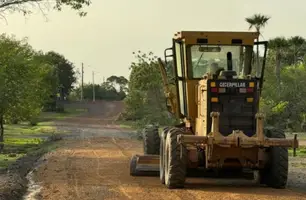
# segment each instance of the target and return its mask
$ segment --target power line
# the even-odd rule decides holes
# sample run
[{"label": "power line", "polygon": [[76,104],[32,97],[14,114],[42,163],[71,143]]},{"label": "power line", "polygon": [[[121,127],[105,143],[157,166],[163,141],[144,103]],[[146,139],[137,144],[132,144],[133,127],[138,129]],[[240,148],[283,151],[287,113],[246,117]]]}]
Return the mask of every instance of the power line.
[{"label": "power line", "polygon": [[81,87],[81,101],[83,101],[83,97],[84,99],[83,94],[83,84],[84,80],[83,82],[84,68],[83,64],[82,62],[82,67],[81,71],[82,77],[81,75],[82,80]]},{"label": "power line", "polygon": [[92,79],[93,85],[92,83],[93,87],[93,102],[95,102],[95,90],[94,77],[94,71],[92,71]]}]

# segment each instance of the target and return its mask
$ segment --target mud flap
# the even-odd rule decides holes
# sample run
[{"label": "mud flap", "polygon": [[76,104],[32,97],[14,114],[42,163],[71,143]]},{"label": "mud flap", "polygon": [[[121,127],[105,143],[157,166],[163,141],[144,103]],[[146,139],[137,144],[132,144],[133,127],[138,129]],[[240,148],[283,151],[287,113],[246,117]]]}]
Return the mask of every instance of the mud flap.
[{"label": "mud flap", "polygon": [[131,160],[130,163],[130,175],[133,176],[159,176],[159,155],[134,155]]}]

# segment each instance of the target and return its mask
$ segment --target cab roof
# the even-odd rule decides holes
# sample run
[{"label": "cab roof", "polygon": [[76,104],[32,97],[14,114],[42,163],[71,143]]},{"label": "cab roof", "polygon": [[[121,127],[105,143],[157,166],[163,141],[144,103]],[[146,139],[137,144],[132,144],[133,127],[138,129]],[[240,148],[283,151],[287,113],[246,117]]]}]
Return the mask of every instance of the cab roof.
[{"label": "cab roof", "polygon": [[220,31],[180,31],[175,34],[173,39],[176,40],[182,40],[187,44],[233,44],[248,45],[252,45],[254,44],[254,40],[258,39],[260,33],[256,32],[252,32],[248,31],[242,32],[243,31],[238,32]]}]

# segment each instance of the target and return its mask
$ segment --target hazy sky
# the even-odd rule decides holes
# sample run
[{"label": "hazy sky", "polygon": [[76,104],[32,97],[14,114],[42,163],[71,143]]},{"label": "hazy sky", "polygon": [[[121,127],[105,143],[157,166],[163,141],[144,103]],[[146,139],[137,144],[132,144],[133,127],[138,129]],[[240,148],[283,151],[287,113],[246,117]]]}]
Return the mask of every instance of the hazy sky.
[{"label": "hazy sky", "polygon": [[244,18],[259,12],[271,16],[268,26],[263,30],[264,40],[277,36],[287,36],[300,35],[306,38],[306,28],[305,24],[306,16],[306,0],[271,0],[267,1],[261,0],[254,1],[248,0],[216,0],[212,1],[198,0],[111,0],[92,0],[93,4],[87,10],[88,14],[85,18],[81,18],[73,11],[66,9],[62,12],[52,11],[48,13],[48,22],[41,13],[35,14],[25,19],[22,15],[16,14],[7,15],[8,25],[2,20],[2,33],[14,34],[17,38],[28,37],[31,45],[36,49],[46,51],[53,50],[62,54],[79,68],[84,61],[84,82],[91,82],[92,70],[96,72],[95,83],[102,82],[103,76],[107,77],[113,74],[128,77],[130,72],[129,67],[134,58],[131,52],[139,50],[146,52],[151,51],[160,56],[165,48],[170,47],[173,34],[181,30],[229,30],[234,31],[249,30]]}]

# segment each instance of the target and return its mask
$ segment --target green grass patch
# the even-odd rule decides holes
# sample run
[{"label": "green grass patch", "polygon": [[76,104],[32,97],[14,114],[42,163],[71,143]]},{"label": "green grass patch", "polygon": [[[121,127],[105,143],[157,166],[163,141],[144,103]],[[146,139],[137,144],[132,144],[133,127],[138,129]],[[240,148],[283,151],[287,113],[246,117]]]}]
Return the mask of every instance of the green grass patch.
[{"label": "green grass patch", "polygon": [[[298,134],[297,139],[300,140],[306,140],[306,135],[301,135],[299,136]],[[293,137],[292,136],[292,138],[293,138]]]},{"label": "green grass patch", "polygon": [[1,153],[0,154],[0,169],[5,169],[19,158],[27,154],[28,153],[38,150],[43,142],[44,141],[38,138],[21,138],[9,136],[7,138],[6,136],[4,143],[4,147]]},{"label": "green grass patch", "polygon": [[59,146],[58,142],[51,142],[53,141],[45,142],[37,140],[29,140],[21,139],[19,140],[15,140],[5,143],[4,150],[0,155],[0,171],[6,170],[9,166],[10,165],[14,163],[19,159],[26,156],[41,156],[46,153],[52,151],[53,151]]},{"label": "green grass patch", "polygon": [[7,168],[8,166],[13,163],[19,158],[25,155],[26,154],[13,154],[15,155],[11,154],[12,155],[6,154],[0,154],[0,170],[8,169]]},{"label": "green grass patch", "polygon": [[47,152],[56,147],[56,145],[51,142],[47,142],[44,140],[40,138],[23,138],[10,136],[6,136],[5,139],[4,143],[4,147],[1,153],[0,154],[0,170],[8,169],[7,168],[8,166],[13,163],[18,159],[26,155],[38,153],[42,150],[46,152]]},{"label": "green grass patch", "polygon": [[88,110],[86,109],[76,109],[68,108],[64,110],[66,111],[64,112],[42,112],[40,116],[39,117],[38,122],[48,122],[56,120],[60,120],[71,117],[74,117],[82,114],[88,112]]},{"label": "green grass patch", "polygon": [[5,132],[5,136],[25,136],[41,134],[51,134],[56,132],[56,128],[51,126],[53,124],[49,123],[50,125],[39,123],[37,124],[39,125],[33,126],[21,124],[13,125],[6,125],[4,126]]},{"label": "green grass patch", "polygon": [[64,133],[57,131],[56,126],[52,126],[54,120],[61,119],[72,116],[76,116],[77,114],[84,113],[84,110],[69,110],[64,113],[42,113],[36,126],[32,126],[27,123],[13,124],[8,124],[4,125],[4,147],[0,154],[0,170],[6,169],[9,165],[13,163],[18,159],[24,156],[44,149],[44,151],[49,151],[49,148],[53,148],[52,144],[45,145],[46,142],[43,140],[55,134]]},{"label": "green grass patch", "polygon": [[[301,157],[306,157],[306,147],[302,146],[303,147],[299,147],[297,150],[296,148],[296,156]],[[290,148],[288,150],[289,155],[293,156],[293,150],[294,149]]]},{"label": "green grass patch", "polygon": [[116,124],[120,126],[121,128],[134,129],[137,127],[137,123],[134,121],[116,121]]}]

